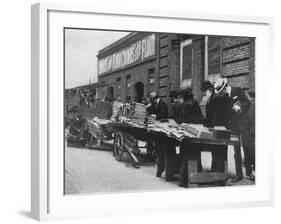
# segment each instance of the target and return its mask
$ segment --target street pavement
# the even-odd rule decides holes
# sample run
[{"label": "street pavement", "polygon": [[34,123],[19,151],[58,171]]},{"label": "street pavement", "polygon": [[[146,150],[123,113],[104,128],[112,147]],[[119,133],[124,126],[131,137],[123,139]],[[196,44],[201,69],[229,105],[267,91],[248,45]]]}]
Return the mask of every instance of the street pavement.
[{"label": "street pavement", "polygon": [[[177,181],[173,182],[166,182],[164,178],[165,174],[164,173],[160,179],[155,176],[156,170],[156,166],[142,166],[139,168],[135,168],[131,166],[126,162],[120,162],[115,159],[110,151],[104,151],[82,148],[65,147],[65,193],[68,194],[95,193],[141,191],[164,190],[179,189]],[[209,170],[211,165],[211,155],[207,152],[201,153],[203,169],[205,170]],[[228,151],[228,160],[229,174],[232,175],[235,173],[235,169],[233,153],[233,148]],[[237,185],[254,184],[245,178],[236,184]]]},{"label": "street pavement", "polygon": [[119,162],[113,157],[112,152],[95,150],[80,148],[70,148],[66,147],[65,154],[65,193],[68,194],[85,193],[108,192],[131,191],[165,189],[175,189],[175,183],[167,182],[162,178],[160,179],[155,176],[155,166],[143,166],[140,168],[136,168],[132,167],[125,162]]}]

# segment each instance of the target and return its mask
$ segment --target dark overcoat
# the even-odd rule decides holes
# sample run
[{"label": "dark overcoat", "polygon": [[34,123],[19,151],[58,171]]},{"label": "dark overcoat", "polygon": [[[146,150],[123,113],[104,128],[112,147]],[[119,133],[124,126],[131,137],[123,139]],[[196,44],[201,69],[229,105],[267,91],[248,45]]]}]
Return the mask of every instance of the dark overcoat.
[{"label": "dark overcoat", "polygon": [[147,107],[147,110],[149,114],[155,114],[156,116],[156,120],[167,119],[168,117],[168,107],[166,103],[161,99],[160,99],[158,103],[154,102],[152,104],[148,109]]},{"label": "dark overcoat", "polygon": [[228,127],[228,126],[231,116],[232,111],[231,110],[231,103],[229,95],[225,92],[222,92],[218,94],[212,93],[212,94],[206,105],[207,126],[213,127],[214,126],[223,126]]},{"label": "dark overcoat", "polygon": [[243,130],[245,129],[249,129],[249,117],[248,112],[251,105],[251,103],[249,99],[246,95],[243,89],[239,87],[232,87],[231,90],[230,96],[230,100],[231,108],[236,104],[240,106],[242,111],[236,112],[233,110],[231,110],[231,116],[229,124],[229,128],[235,132],[240,133],[242,129]]},{"label": "dark overcoat", "polygon": [[185,100],[183,104],[183,111],[182,113],[183,119],[182,119],[184,123],[189,123],[198,124],[202,123],[203,119],[203,118],[202,114],[201,109],[197,101],[192,97],[190,98]]},{"label": "dark overcoat", "polygon": [[183,120],[183,104],[177,101],[171,104],[171,113],[170,118],[174,119],[177,123],[181,123]]}]

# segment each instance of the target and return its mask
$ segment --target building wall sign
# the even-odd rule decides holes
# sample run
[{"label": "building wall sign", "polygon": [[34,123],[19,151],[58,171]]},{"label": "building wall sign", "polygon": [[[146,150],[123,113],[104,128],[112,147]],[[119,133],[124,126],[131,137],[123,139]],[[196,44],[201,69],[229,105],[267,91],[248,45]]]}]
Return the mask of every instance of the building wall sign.
[{"label": "building wall sign", "polygon": [[98,67],[99,75],[116,70],[121,69],[135,63],[140,62],[150,57],[155,55],[155,34],[152,34],[140,40],[121,50],[114,53],[113,54],[99,60]]}]

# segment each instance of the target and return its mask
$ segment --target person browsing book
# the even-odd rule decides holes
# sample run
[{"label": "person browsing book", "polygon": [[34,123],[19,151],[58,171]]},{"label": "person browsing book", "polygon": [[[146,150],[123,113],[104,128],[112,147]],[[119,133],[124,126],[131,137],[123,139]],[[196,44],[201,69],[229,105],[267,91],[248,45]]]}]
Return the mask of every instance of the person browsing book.
[{"label": "person browsing book", "polygon": [[[245,158],[246,175],[251,179],[251,174],[250,151],[250,137],[249,120],[248,111],[251,105],[250,101],[246,95],[244,90],[240,87],[233,87],[227,83],[227,78],[218,78],[214,86],[216,95],[222,92],[226,92],[230,98],[230,103],[231,111],[230,118],[227,129],[228,127],[235,134],[239,136],[239,137],[242,142]],[[232,181],[233,183],[240,181],[243,177],[242,166],[241,147],[236,146],[234,149],[234,153],[236,169],[236,177]]]}]

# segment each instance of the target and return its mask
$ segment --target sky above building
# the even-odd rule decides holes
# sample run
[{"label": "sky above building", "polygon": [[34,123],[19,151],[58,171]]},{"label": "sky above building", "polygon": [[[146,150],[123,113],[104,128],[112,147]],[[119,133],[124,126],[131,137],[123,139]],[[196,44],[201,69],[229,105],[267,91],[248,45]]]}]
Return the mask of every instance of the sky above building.
[{"label": "sky above building", "polygon": [[98,81],[97,68],[97,57],[98,51],[121,38],[128,34],[128,32],[103,31],[95,30],[71,29],[66,29],[65,32],[65,88],[70,88],[87,84],[96,82]]}]

